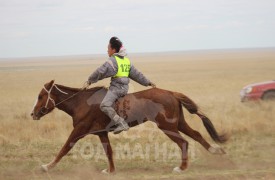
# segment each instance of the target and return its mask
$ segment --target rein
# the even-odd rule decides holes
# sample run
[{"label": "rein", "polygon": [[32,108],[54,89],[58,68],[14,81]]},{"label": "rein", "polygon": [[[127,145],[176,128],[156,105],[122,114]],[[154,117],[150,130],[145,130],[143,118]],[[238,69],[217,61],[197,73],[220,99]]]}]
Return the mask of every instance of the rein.
[{"label": "rein", "polygon": [[[51,88],[48,91],[45,87],[44,85],[43,89],[48,93],[48,98],[46,103],[44,107],[41,108],[40,112],[45,115],[46,114],[50,111],[49,110],[48,105],[50,100],[53,104],[53,108],[54,108],[66,101],[72,98],[84,90],[85,90],[85,87],[86,89],[85,84],[82,89],[81,87],[81,90],[76,93],[75,93],[69,97],[57,103],[54,101],[55,100],[51,98],[51,92],[54,86],[59,92],[60,92],[67,95],[69,94],[61,90],[54,84],[53,84]],[[46,112],[43,112],[43,109],[46,109]]]}]

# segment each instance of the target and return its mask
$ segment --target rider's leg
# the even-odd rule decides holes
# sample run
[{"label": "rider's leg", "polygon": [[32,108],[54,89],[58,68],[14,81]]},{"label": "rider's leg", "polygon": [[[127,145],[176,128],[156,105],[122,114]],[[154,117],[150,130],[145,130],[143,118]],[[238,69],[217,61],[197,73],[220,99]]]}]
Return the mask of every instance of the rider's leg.
[{"label": "rider's leg", "polygon": [[109,89],[103,100],[101,104],[100,105],[100,109],[112,120],[117,124],[118,124],[118,126],[114,131],[115,134],[122,132],[120,131],[128,130],[129,128],[128,124],[125,122],[123,118],[118,115],[112,106],[114,103],[119,97],[119,96],[115,94],[115,93],[110,90]]}]

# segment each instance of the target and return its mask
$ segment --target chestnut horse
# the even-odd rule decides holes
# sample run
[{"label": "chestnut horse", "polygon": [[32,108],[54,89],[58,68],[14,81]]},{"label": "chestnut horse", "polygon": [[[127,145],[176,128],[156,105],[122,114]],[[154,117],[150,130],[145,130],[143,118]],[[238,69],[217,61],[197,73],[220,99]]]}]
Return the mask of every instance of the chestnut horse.
[{"label": "chestnut horse", "polygon": [[[173,92],[157,88],[154,88],[127,95],[117,101],[114,106],[119,115],[124,118],[131,128],[148,120],[156,123],[159,129],[163,132],[173,141],[178,145],[182,153],[181,163],[179,167],[174,168],[174,171],[180,172],[187,168],[187,158],[188,142],[180,135],[179,131],[189,136],[202,145],[205,149],[214,154],[224,154],[223,149],[218,146],[213,147],[202,137],[200,133],[192,129],[186,122],[184,118],[182,106],[186,108],[191,114],[195,114],[199,116],[212,139],[216,142],[223,143],[228,139],[225,135],[219,135],[209,119],[199,111],[197,105],[190,99],[186,96],[177,92]],[[42,166],[43,171],[47,171],[58,163],[64,155],[66,155],[78,140],[89,134],[93,134],[98,135],[108,159],[109,164],[109,168],[101,171],[107,173],[111,173],[115,171],[115,167],[113,161],[112,150],[108,136],[108,132],[113,131],[115,127],[114,123],[100,110],[100,104],[108,90],[103,87],[96,87],[88,89],[80,89],[67,87],[55,84],[53,80],[45,84],[43,89],[40,92],[31,115],[34,120],[38,120],[43,116],[51,112],[56,107],[70,115],[73,120],[73,129],[65,144],[51,163]]]}]

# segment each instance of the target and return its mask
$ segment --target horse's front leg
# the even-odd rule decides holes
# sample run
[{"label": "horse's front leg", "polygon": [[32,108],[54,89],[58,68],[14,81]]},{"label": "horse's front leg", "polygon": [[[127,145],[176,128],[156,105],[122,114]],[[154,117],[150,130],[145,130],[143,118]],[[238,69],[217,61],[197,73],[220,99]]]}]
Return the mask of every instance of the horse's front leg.
[{"label": "horse's front leg", "polygon": [[101,172],[104,173],[113,173],[115,170],[113,159],[112,150],[108,136],[108,134],[109,133],[105,132],[101,134],[100,133],[99,137],[102,144],[105,152],[107,156],[109,164],[109,169],[105,169]]},{"label": "horse's front leg", "polygon": [[69,137],[64,145],[58,154],[55,158],[54,160],[49,163],[45,165],[42,165],[42,170],[46,172],[50,169],[54,167],[61,159],[63,156],[67,154],[78,140],[84,137],[87,133],[85,131],[86,128],[82,128],[81,126],[78,127],[76,126],[71,133]]}]

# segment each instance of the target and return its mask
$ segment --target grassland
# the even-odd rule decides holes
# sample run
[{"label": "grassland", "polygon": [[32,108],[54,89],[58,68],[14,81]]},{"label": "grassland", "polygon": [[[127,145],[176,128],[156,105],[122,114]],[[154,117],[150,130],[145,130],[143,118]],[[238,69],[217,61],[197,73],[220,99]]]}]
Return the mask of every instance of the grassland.
[{"label": "grassland", "polygon": [[[275,113],[274,102],[262,102],[240,103],[239,92],[242,87],[251,83],[275,79],[275,49],[252,49],[248,50],[212,51],[200,51],[176,53],[142,54],[130,56],[136,67],[161,88],[181,92],[187,95],[197,103],[202,111],[207,114],[220,132],[225,131],[231,135],[230,140],[222,146],[228,154],[221,156],[214,156],[209,153],[193,140],[184,136],[190,143],[189,152],[190,166],[183,174],[173,174],[171,169],[180,164],[179,152],[175,145],[152,124],[148,122],[119,135],[111,135],[111,140],[114,152],[117,171],[116,175],[108,176],[100,174],[100,170],[107,168],[107,161],[97,137],[90,135],[79,141],[72,151],[62,159],[58,165],[48,173],[41,173],[40,165],[50,162],[58,152],[66,140],[72,129],[72,121],[69,116],[57,109],[39,121],[33,121],[29,115],[38,94],[45,83],[53,79],[58,84],[74,87],[81,87],[91,73],[106,60],[105,56],[85,56],[63,57],[33,58],[0,60],[0,67],[1,102],[0,111],[0,179],[132,179],[249,179],[275,179],[275,126],[274,119]],[[203,126],[201,121],[196,117],[184,111],[188,123],[197,130],[209,141],[213,143]],[[132,81],[130,87],[131,92],[148,89]],[[108,86],[109,80],[99,81],[96,85]]]}]

